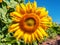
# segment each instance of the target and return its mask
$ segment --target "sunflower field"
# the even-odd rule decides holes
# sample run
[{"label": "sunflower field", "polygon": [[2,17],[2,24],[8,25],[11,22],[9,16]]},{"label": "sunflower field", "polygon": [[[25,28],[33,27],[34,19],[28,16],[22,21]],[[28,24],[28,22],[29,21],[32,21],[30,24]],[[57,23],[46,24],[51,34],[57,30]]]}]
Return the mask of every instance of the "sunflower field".
[{"label": "sunflower field", "polygon": [[36,0],[34,0],[34,2],[27,1],[29,2],[25,3],[25,0],[0,0],[0,45],[46,45],[51,43],[43,44],[47,41],[48,43],[48,40],[57,40],[57,36],[59,36],[60,34],[60,24],[56,24],[58,23],[51,21],[53,20],[51,16],[49,16],[48,12],[45,7],[38,7],[37,4]]}]

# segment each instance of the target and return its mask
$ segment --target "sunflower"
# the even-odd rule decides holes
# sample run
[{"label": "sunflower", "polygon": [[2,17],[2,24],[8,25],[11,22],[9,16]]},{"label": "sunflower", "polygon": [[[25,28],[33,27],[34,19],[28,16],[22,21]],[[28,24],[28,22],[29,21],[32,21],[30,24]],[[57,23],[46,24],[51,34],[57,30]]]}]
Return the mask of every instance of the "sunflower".
[{"label": "sunflower", "polygon": [[9,26],[9,30],[7,31],[12,32],[14,32],[13,36],[18,40],[21,39],[23,39],[25,43],[29,42],[29,43],[36,40],[41,41],[39,40],[43,39],[44,36],[48,37],[48,34],[44,31],[46,30],[51,26],[52,22],[52,20],[50,16],[48,16],[48,11],[46,11],[46,8],[42,7],[37,7],[37,4],[35,0],[33,3],[28,2],[26,5],[23,3],[19,4],[21,5],[17,4],[16,6],[16,10],[15,11],[10,13],[11,19],[12,17],[13,23]]}]

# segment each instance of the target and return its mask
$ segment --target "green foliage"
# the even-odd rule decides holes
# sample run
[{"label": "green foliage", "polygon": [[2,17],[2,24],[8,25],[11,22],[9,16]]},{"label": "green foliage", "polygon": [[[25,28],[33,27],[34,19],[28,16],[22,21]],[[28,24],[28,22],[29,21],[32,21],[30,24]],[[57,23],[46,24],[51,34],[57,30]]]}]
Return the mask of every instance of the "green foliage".
[{"label": "green foliage", "polygon": [[52,27],[47,30],[46,29],[47,34],[48,32],[49,38],[55,38],[57,35],[56,31],[52,28]]},{"label": "green foliage", "polygon": [[7,13],[8,11],[6,7],[7,6],[2,6],[4,7],[0,8],[1,12],[0,10],[0,21],[6,24],[10,23],[11,22],[9,14]]},{"label": "green foliage", "polygon": [[37,45],[39,44],[35,41],[34,40],[33,45]]},{"label": "green foliage", "polygon": [[19,3],[23,3],[25,1],[23,0],[14,0]]},{"label": "green foliage", "polygon": [[[0,45],[20,45],[20,42],[23,43],[24,43],[24,42],[20,40],[20,41],[18,41],[14,38],[12,34],[14,33],[8,33],[8,28],[9,24],[13,23],[12,22],[11,18],[9,14],[11,12],[15,10],[14,7],[15,9],[16,4],[19,4],[15,1],[13,0],[7,1],[9,0],[3,0],[3,1],[0,5]],[[9,6],[9,8],[6,7]]]},{"label": "green foliage", "polygon": [[13,0],[3,0],[7,5],[8,6],[11,8],[13,8],[17,5],[15,4],[19,4],[15,1]]},{"label": "green foliage", "polygon": [[47,30],[45,31],[49,34],[49,38],[53,38],[57,36],[58,35],[60,35],[60,25],[56,23],[53,23],[53,26]]},{"label": "green foliage", "polygon": [[60,35],[60,24],[58,24],[54,23],[52,28],[56,31],[56,33]]}]

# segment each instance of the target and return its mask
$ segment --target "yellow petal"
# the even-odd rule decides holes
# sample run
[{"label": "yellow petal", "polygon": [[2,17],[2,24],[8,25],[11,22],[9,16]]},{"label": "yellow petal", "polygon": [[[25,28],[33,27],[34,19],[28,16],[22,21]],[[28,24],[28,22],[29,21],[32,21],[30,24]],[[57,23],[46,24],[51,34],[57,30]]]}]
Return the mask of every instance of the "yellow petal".
[{"label": "yellow petal", "polygon": [[10,29],[7,31],[12,32],[13,32],[19,29],[19,26],[15,27],[17,28]]},{"label": "yellow petal", "polygon": [[16,11],[20,13],[20,5],[18,3],[16,6]]},{"label": "yellow petal", "polygon": [[31,6],[30,0],[26,5],[26,9],[27,13],[31,13],[32,9],[32,4]]},{"label": "yellow petal", "polygon": [[32,41],[35,41],[36,40],[34,34],[32,34]]},{"label": "yellow petal", "polygon": [[42,22],[49,22],[48,18],[46,17],[42,18],[39,20]]},{"label": "yellow petal", "polygon": [[44,28],[43,30],[40,26],[39,28],[40,32],[45,36],[48,37],[48,35],[44,30]]},{"label": "yellow petal", "polygon": [[37,16],[38,15],[40,15],[40,11],[41,12],[38,8],[36,11]]},{"label": "yellow petal", "polygon": [[49,15],[48,20],[52,21],[52,19]]},{"label": "yellow petal", "polygon": [[49,22],[42,22],[40,23],[47,24],[51,22]]},{"label": "yellow petal", "polygon": [[16,27],[20,24],[18,23],[14,23],[16,24],[13,24],[8,28],[12,28],[11,29]]},{"label": "yellow petal", "polygon": [[17,12],[12,12],[11,11],[10,16],[15,16],[21,18],[23,16],[19,13]]},{"label": "yellow petal", "polygon": [[21,38],[23,36],[23,32],[21,31],[18,36],[17,39],[18,41],[20,37]]},{"label": "yellow petal", "polygon": [[46,8],[42,7],[38,9],[42,12],[46,11]]},{"label": "yellow petal", "polygon": [[31,36],[32,35],[28,34],[28,40],[31,44],[32,38],[31,40]]},{"label": "yellow petal", "polygon": [[24,42],[27,43],[28,41],[28,34],[26,32],[24,35]]},{"label": "yellow petal", "polygon": [[52,22],[41,22],[41,23],[47,25],[45,26],[49,25],[48,26],[52,25]]},{"label": "yellow petal", "polygon": [[35,0],[34,3],[32,5],[32,12],[35,12],[37,7],[37,4]]},{"label": "yellow petal", "polygon": [[39,39],[43,39],[43,36],[41,32],[37,29],[37,31],[36,29],[38,36],[41,38]]},{"label": "yellow petal", "polygon": [[49,22],[47,25],[50,27],[52,27],[53,23],[52,25],[52,22]]},{"label": "yellow petal", "polygon": [[45,30],[49,29],[48,28],[48,25],[44,23],[41,23],[40,26]]},{"label": "yellow petal", "polygon": [[39,38],[37,33],[35,32],[34,34],[37,40],[40,41],[40,38]]},{"label": "yellow petal", "polygon": [[34,3],[32,5],[34,8],[35,10],[37,8],[37,4],[35,0]]},{"label": "yellow petal", "polygon": [[14,37],[18,36],[20,32],[20,30],[17,30],[14,35]]},{"label": "yellow petal", "polygon": [[20,18],[14,17],[12,17],[12,21],[16,22],[20,22]]},{"label": "yellow petal", "polygon": [[40,16],[40,18],[44,17],[48,15],[48,11],[41,11]]},{"label": "yellow petal", "polygon": [[22,3],[20,4],[23,10],[26,11],[26,8],[24,4]]}]

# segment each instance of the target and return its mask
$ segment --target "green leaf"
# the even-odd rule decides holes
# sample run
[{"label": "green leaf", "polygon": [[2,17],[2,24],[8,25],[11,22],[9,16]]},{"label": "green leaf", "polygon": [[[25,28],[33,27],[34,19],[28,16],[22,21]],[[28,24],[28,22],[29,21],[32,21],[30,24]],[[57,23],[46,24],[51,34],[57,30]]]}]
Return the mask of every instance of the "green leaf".
[{"label": "green leaf", "polygon": [[5,36],[0,34],[0,39],[4,37]]},{"label": "green leaf", "polygon": [[33,41],[33,45],[38,45],[37,41]]},{"label": "green leaf", "polygon": [[21,45],[19,41],[16,42],[18,43],[16,44]]},{"label": "green leaf", "polygon": [[14,0],[19,3],[19,4],[24,2],[24,0]]},{"label": "green leaf", "polygon": [[16,6],[17,2],[13,0],[10,0],[10,7],[14,8]]},{"label": "green leaf", "polygon": [[12,44],[7,44],[10,45]]},{"label": "green leaf", "polygon": [[0,43],[0,45],[3,45],[3,43]]}]

